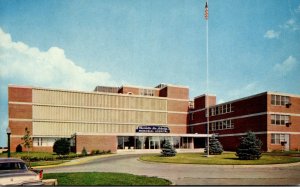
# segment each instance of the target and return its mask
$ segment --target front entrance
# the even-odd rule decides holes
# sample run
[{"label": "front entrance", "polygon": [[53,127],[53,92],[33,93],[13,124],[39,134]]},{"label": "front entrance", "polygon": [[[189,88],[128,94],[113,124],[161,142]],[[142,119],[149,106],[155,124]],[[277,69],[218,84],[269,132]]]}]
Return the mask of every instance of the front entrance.
[{"label": "front entrance", "polygon": [[160,145],[159,147],[160,143],[159,137],[150,137],[149,144],[149,148],[152,149],[160,149]]}]

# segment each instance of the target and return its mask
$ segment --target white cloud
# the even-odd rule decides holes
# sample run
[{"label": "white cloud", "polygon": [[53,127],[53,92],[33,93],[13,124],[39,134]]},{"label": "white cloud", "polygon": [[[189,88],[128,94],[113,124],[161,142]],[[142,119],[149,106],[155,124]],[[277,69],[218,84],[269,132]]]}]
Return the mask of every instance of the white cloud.
[{"label": "white cloud", "polygon": [[283,75],[291,71],[296,67],[297,63],[297,59],[292,56],[289,56],[288,58],[281,63],[279,63],[274,66],[274,70],[279,73],[283,74]]},{"label": "white cloud", "polygon": [[294,18],[292,18],[290,19],[283,24],[285,25],[279,26],[285,29],[288,29],[294,31],[299,30],[300,28],[297,22]]},{"label": "white cloud", "polygon": [[10,34],[6,33],[0,28],[0,76],[1,80],[13,84],[22,84],[47,87],[70,89],[75,89],[92,91],[95,86],[100,85],[116,85],[116,82],[111,79],[111,75],[106,72],[90,72],[85,70],[84,68],[77,65],[71,60],[66,57],[63,49],[56,47],[52,47],[47,51],[41,51],[37,48],[31,47],[21,42],[16,42],[12,41]]},{"label": "white cloud", "polygon": [[279,38],[280,32],[277,32],[273,30],[269,30],[265,33],[264,37],[269,39],[278,38]]}]

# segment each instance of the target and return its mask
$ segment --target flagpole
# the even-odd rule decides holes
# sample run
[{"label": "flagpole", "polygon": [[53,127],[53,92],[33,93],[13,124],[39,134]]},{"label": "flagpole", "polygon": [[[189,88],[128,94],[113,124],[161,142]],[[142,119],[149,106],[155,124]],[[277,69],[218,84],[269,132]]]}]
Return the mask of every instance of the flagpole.
[{"label": "flagpole", "polygon": [[208,0],[206,0],[205,12],[206,26],[206,94],[207,92],[206,99],[206,108],[207,126],[207,157],[209,157],[209,78],[209,73],[208,68],[209,70],[208,63]]}]

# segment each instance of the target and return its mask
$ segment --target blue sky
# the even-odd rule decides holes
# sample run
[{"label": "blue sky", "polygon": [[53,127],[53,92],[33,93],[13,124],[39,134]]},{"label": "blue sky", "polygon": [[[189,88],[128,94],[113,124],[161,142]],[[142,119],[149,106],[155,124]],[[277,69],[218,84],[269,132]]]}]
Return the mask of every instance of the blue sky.
[{"label": "blue sky", "polygon": [[[31,85],[43,87],[88,90],[93,90],[96,85],[119,86],[125,84],[153,87],[161,83],[166,83],[190,86],[190,99],[206,92],[206,29],[206,23],[203,16],[204,12],[205,0],[53,0],[41,0],[37,1],[25,0],[0,0],[0,142],[0,146],[6,145],[6,136],[5,131],[8,122],[7,111],[7,84]],[[222,102],[269,90],[296,94],[300,94],[300,0],[209,0],[209,92],[217,95],[217,102]]]}]

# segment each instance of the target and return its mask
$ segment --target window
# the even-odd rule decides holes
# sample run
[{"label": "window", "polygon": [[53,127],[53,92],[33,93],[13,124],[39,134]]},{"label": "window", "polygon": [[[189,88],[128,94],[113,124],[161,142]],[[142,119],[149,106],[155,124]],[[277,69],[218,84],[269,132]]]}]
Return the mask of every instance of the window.
[{"label": "window", "polygon": [[281,144],[281,142],[286,142],[288,140],[288,136],[290,135],[286,134],[271,134],[271,143],[274,144]]},{"label": "window", "polygon": [[272,114],[271,117],[271,124],[276,125],[287,125],[285,124],[290,122],[290,116],[286,115],[282,115]]},{"label": "window", "polygon": [[285,106],[285,105],[290,103],[290,99],[289,96],[273,95],[271,95],[271,103],[272,105]]}]

